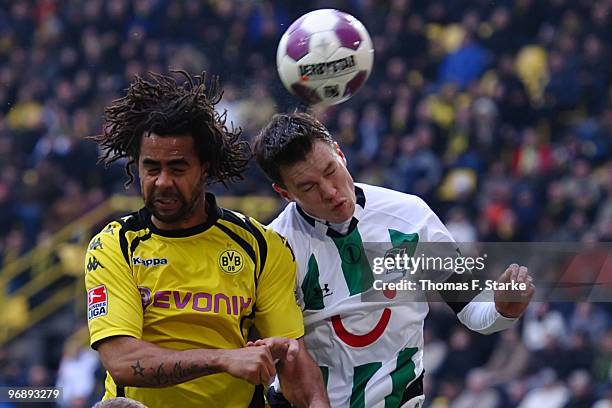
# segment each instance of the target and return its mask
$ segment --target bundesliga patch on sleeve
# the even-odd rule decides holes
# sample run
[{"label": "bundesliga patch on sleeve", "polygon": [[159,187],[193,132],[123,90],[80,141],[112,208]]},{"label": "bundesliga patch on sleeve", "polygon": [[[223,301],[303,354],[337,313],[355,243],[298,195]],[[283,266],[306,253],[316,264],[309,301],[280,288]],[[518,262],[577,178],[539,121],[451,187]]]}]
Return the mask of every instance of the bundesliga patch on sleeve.
[{"label": "bundesliga patch on sleeve", "polygon": [[108,299],[107,290],[104,284],[98,286],[88,290],[88,321],[101,316],[107,315],[108,305]]}]

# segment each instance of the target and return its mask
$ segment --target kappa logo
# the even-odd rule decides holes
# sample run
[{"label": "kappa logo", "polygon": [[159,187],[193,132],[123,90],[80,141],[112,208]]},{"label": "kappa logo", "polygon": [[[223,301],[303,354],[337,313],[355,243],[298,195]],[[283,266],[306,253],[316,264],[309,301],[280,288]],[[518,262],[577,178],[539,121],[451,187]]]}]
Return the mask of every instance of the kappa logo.
[{"label": "kappa logo", "polygon": [[89,250],[92,250],[103,249],[103,246],[101,242],[101,237],[98,237],[91,241],[91,242],[89,246]]},{"label": "kappa logo", "polygon": [[101,269],[105,269],[104,267],[95,256],[92,256],[88,258],[87,269],[88,272],[96,271],[99,266]]},{"label": "kappa logo", "polygon": [[88,299],[88,321],[101,316],[107,315],[108,307],[108,297],[107,290],[105,285],[100,285],[91,289],[87,291]]},{"label": "kappa logo", "polygon": [[220,254],[218,262],[220,267],[225,273],[232,274],[237,274],[243,269],[244,265],[244,257],[241,253],[233,249],[229,249],[224,251]]},{"label": "kappa logo", "polygon": [[141,258],[137,256],[131,258],[134,266],[138,266],[141,265],[145,267],[145,268],[153,266],[167,265],[169,263],[167,258],[148,258],[150,259]]}]

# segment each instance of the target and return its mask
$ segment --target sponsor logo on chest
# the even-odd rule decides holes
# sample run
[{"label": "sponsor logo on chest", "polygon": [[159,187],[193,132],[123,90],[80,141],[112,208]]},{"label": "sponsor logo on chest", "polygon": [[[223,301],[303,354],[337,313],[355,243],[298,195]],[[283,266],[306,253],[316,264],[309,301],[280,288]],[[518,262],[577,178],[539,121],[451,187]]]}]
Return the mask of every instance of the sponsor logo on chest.
[{"label": "sponsor logo on chest", "polygon": [[253,298],[234,295],[227,295],[223,293],[193,292],[188,292],[172,290],[160,290],[152,293],[150,289],[139,285],[139,290],[143,307],[144,310],[149,307],[165,309],[181,310],[185,309],[203,313],[208,313],[232,315],[237,316],[250,306]]}]

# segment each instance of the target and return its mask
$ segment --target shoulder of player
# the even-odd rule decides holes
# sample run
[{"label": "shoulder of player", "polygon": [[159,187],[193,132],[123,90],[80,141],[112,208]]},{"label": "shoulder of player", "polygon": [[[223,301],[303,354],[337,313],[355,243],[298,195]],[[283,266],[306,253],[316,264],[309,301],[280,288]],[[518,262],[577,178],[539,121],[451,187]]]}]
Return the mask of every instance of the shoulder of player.
[{"label": "shoulder of player", "polygon": [[286,238],[276,231],[269,227],[265,226],[253,218],[231,210],[223,209],[219,218],[216,222],[217,227],[223,230],[228,236],[236,241],[246,250],[251,253],[255,251],[256,245],[262,268],[270,254],[278,255],[281,248],[288,248],[295,259],[293,252]]},{"label": "shoulder of player", "polygon": [[137,211],[125,215],[115,219],[109,222],[99,233],[100,234],[104,233],[108,234],[112,236],[116,232],[120,232],[125,233],[129,231],[139,231],[148,228],[142,217],[141,211]]},{"label": "shoulder of player", "polygon": [[221,212],[219,219],[216,222],[217,226],[231,236],[238,236],[247,242],[252,245],[255,241],[259,247],[267,247],[276,239],[278,239],[272,231],[261,223],[253,218],[238,212],[230,210],[224,208]]},{"label": "shoulder of player", "polygon": [[312,229],[306,222],[298,212],[295,203],[290,203],[268,226],[286,239],[294,250],[297,250],[302,247],[307,246],[311,239]]},{"label": "shoulder of player", "polygon": [[106,246],[115,244],[122,249],[124,257],[127,257],[127,248],[130,242],[135,238],[142,235],[142,231],[146,230],[146,225],[141,218],[141,214],[138,212],[133,212],[110,222],[104,227],[90,240],[89,249],[99,247],[102,243]]},{"label": "shoulder of player", "polygon": [[380,212],[388,216],[394,216],[400,218],[410,218],[419,217],[432,211],[425,201],[418,196],[393,190],[387,188],[359,183],[355,184],[364,191],[366,198],[366,210],[370,212]]},{"label": "shoulder of player", "polygon": [[279,233],[284,236],[289,237],[292,235],[301,231],[300,224],[301,217],[298,213],[296,209],[295,203],[289,203],[277,217],[268,224],[268,227]]}]

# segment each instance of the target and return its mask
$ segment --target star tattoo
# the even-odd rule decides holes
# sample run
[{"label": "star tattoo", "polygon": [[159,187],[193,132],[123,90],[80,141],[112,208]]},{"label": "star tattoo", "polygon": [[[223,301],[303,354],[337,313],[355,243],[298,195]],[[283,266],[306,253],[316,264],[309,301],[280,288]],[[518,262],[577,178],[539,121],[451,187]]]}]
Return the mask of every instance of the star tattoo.
[{"label": "star tattoo", "polygon": [[139,375],[144,377],[144,368],[140,366],[140,362],[138,360],[136,365],[131,365],[131,367],[134,371],[133,375],[136,376],[138,376]]}]

